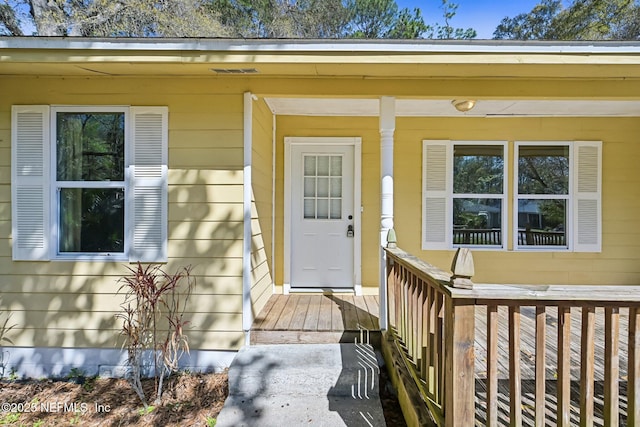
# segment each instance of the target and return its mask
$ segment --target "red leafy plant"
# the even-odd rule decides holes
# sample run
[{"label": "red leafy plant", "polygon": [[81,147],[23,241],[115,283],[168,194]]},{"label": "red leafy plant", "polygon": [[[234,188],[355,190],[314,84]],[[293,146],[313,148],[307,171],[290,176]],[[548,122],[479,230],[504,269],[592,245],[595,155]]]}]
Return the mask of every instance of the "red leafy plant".
[{"label": "red leafy plant", "polygon": [[181,267],[173,274],[166,273],[159,265],[142,265],[139,261],[136,268],[127,267],[129,274],[118,280],[122,283],[118,293],[124,292],[125,299],[121,306],[122,311],[115,316],[123,321],[121,334],[124,338],[123,347],[127,349],[128,378],[134,390],[141,400],[146,410],[149,406],[142,385],[145,357],[152,356],[154,369],[156,404],[160,403],[162,395],[163,379],[178,370],[180,357],[185,353],[189,354],[189,346],[185,329],[190,322],[184,318],[187,303],[195,286],[195,278],[191,273],[191,266]]}]

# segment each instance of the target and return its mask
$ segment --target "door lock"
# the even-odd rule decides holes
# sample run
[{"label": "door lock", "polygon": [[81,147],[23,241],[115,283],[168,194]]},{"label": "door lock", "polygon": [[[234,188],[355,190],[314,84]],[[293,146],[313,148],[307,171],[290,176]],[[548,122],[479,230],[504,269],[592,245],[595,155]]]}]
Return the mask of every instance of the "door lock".
[{"label": "door lock", "polygon": [[353,225],[349,224],[347,230],[347,237],[354,237],[354,230]]}]

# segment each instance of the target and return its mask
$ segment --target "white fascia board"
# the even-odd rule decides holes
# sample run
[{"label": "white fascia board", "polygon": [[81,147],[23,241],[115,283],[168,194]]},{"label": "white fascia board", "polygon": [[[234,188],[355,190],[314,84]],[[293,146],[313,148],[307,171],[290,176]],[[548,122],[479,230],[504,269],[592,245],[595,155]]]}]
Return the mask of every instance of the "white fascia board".
[{"label": "white fascia board", "polygon": [[308,52],[331,53],[339,52],[350,53],[390,53],[423,54],[427,53],[526,54],[640,54],[640,42],[571,42],[482,40],[449,41],[415,40],[406,41],[396,40],[372,40],[356,41],[348,39],[340,40],[331,39],[319,40],[285,39],[281,40],[265,39],[177,39],[141,38],[137,39],[111,38],[25,37],[0,37],[0,49],[93,50],[133,51],[171,51],[202,52],[206,51],[243,52],[270,52],[285,53]]}]

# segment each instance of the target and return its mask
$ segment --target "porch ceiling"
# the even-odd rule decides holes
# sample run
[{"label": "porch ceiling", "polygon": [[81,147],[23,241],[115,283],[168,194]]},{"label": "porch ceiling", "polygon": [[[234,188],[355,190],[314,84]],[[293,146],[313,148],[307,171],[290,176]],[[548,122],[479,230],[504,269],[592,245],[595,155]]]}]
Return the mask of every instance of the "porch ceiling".
[{"label": "porch ceiling", "polygon": [[[396,99],[396,115],[400,117],[547,117],[640,117],[640,101],[612,100],[478,100],[474,108],[466,113],[459,112],[451,105],[451,100],[433,99]],[[275,115],[324,116],[379,116],[379,99],[288,98],[284,97],[269,97],[264,98]]]}]

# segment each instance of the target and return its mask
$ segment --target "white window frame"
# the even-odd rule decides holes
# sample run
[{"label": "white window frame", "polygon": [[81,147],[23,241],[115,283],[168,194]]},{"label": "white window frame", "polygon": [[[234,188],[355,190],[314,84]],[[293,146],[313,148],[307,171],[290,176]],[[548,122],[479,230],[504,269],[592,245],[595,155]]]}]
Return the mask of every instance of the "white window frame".
[{"label": "white window frame", "polygon": [[[575,171],[574,160],[574,146],[573,141],[516,141],[514,144],[514,153],[513,160],[514,164],[513,207],[513,245],[514,251],[537,252],[568,252],[573,251],[573,224],[574,220],[573,211],[574,198],[573,183]],[[554,194],[520,194],[518,189],[519,165],[519,148],[522,146],[564,146],[568,148],[569,175],[568,180],[568,192],[566,195]],[[543,200],[566,200],[565,225],[565,238],[566,246],[559,246],[543,245],[539,246],[531,245],[519,245],[518,240],[519,235],[518,220],[518,203],[520,199]]]},{"label": "white window frame", "polygon": [[[493,250],[501,250],[505,248],[505,243],[507,239],[507,233],[508,208],[507,204],[508,184],[508,164],[509,162],[507,141],[461,141],[457,140],[452,142],[451,146],[452,154],[450,163],[451,187],[451,209],[450,218],[452,227],[451,232],[453,234],[453,204],[454,199],[501,199],[501,225],[500,229],[501,235],[501,245],[495,245],[457,244],[453,243],[453,235],[451,234],[452,244],[452,248],[466,247],[474,249]],[[455,180],[453,163],[455,159],[455,146],[460,145],[475,146],[502,146],[503,162],[503,173],[502,194],[480,193],[462,193],[456,194],[453,189]]]},{"label": "white window frame", "polygon": [[[477,250],[485,250],[489,251],[504,250],[508,239],[508,191],[509,159],[508,142],[503,140],[423,140],[422,170],[422,250],[448,250],[460,247],[467,247]],[[494,145],[503,147],[503,188],[501,194],[454,194],[453,190],[454,170],[453,172],[454,150],[455,145],[476,145],[481,146]],[[489,198],[502,200],[501,223],[501,245],[469,245],[453,243],[453,198]],[[446,180],[445,187],[438,191],[429,191],[427,184],[428,175],[427,166],[427,154],[428,146],[433,145],[446,145]],[[430,193],[435,194],[435,198],[445,198],[445,208],[444,241],[435,243],[427,240],[425,229],[428,214],[426,204]]]},{"label": "white window frame", "polygon": [[[50,111],[51,158],[50,173],[50,204],[52,237],[50,251],[50,258],[56,260],[68,260],[72,261],[99,260],[128,261],[130,251],[130,231],[129,198],[131,181],[127,172],[127,167],[130,163],[130,147],[132,143],[130,129],[130,108],[125,106],[89,106],[85,105],[79,106],[64,106],[52,105]],[[57,113],[124,113],[124,136],[125,140],[124,147],[124,174],[123,181],[57,181]],[[124,188],[124,245],[123,252],[108,252],[100,253],[80,252],[66,253],[60,252],[60,222],[60,207],[58,190],[64,188]]]}]

